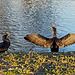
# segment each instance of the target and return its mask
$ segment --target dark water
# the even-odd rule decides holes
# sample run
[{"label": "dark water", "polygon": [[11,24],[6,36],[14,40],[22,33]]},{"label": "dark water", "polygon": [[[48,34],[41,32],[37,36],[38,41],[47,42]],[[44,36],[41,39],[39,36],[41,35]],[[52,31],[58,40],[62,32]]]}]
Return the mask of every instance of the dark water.
[{"label": "dark water", "polygon": [[[69,1],[65,0],[67,1],[51,0],[1,0],[0,5],[1,5],[0,12],[1,13],[0,16],[0,36],[4,35],[6,33],[12,33],[12,34],[9,38],[11,42],[11,47],[10,45],[9,51],[14,51],[14,50],[18,51],[23,50],[27,52],[30,50],[33,51],[37,52],[41,52],[50,51],[50,48],[45,48],[38,46],[35,45],[24,40],[24,36],[26,36],[28,34],[34,33],[38,33],[45,36],[46,37],[52,37],[53,32],[52,31],[49,27],[49,26],[53,26],[57,28],[57,37],[61,37],[69,33],[75,33],[75,1]],[[67,51],[75,51],[75,44],[73,44],[73,45],[61,48],[60,47],[60,52]],[[1,42],[1,38],[0,40]]]}]

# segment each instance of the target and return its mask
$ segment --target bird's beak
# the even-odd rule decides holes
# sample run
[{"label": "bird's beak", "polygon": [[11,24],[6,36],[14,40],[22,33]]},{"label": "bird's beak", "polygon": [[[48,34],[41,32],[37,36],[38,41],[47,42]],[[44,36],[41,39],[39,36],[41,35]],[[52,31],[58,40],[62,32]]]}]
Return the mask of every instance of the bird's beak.
[{"label": "bird's beak", "polygon": [[53,29],[50,25],[49,27],[52,29]]},{"label": "bird's beak", "polygon": [[7,35],[7,37],[12,34],[13,33],[11,33]]}]

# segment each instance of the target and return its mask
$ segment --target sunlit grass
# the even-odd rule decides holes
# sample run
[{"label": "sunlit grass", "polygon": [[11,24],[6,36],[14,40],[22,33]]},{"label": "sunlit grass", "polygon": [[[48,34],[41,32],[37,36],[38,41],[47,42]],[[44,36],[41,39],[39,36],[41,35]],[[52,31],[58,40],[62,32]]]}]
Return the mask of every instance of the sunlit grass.
[{"label": "sunlit grass", "polygon": [[42,75],[44,74],[49,75],[53,74],[60,75],[64,75],[62,74],[67,75],[74,75],[75,73],[75,52],[68,52],[58,53],[60,52],[56,53],[36,53],[32,52],[31,54],[31,52],[27,53],[20,51],[22,52],[16,52],[14,53],[10,52],[0,53],[0,74],[5,75],[22,74],[26,75],[24,74],[28,75],[27,74],[35,75],[33,74],[37,75],[35,74]]}]

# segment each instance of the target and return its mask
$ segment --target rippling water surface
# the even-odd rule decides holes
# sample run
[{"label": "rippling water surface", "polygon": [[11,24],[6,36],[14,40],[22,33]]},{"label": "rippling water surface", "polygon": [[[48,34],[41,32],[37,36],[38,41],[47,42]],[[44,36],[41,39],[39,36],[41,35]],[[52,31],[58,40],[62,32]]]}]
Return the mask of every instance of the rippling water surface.
[{"label": "rippling water surface", "polygon": [[[24,36],[26,36],[28,34],[34,33],[38,33],[45,36],[46,37],[52,37],[53,32],[52,31],[49,27],[49,26],[53,26],[57,28],[57,37],[61,37],[69,33],[75,33],[75,1],[69,1],[65,0],[67,1],[51,0],[6,0],[8,1],[4,0],[1,0],[0,17],[0,36],[4,35],[6,33],[12,33],[12,34],[9,38],[11,42],[11,47],[10,45],[9,51],[15,51],[13,50],[20,51],[22,50],[28,52],[29,50],[37,52],[41,52],[50,51],[50,48],[46,48],[38,46],[35,45],[25,40],[24,41]],[[75,44],[73,44],[73,45],[61,48],[60,47],[60,52],[67,51],[74,51],[75,49]],[[1,39],[0,40],[2,43]]]}]

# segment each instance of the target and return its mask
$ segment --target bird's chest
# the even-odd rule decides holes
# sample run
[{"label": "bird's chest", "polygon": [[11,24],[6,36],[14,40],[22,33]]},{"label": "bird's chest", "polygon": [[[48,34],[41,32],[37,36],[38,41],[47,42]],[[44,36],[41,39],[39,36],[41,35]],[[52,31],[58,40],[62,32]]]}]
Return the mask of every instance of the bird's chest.
[{"label": "bird's chest", "polygon": [[10,46],[10,42],[4,42],[2,47],[4,47],[8,48]]},{"label": "bird's chest", "polygon": [[54,41],[52,45],[51,44],[51,48],[55,48],[54,49],[58,48],[58,47],[55,41]]}]

